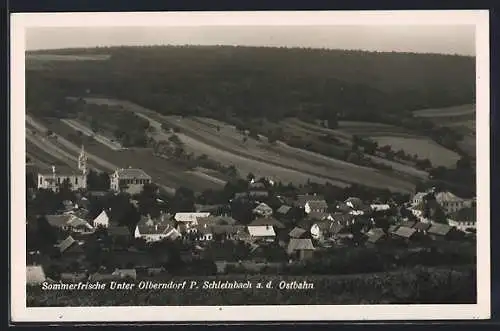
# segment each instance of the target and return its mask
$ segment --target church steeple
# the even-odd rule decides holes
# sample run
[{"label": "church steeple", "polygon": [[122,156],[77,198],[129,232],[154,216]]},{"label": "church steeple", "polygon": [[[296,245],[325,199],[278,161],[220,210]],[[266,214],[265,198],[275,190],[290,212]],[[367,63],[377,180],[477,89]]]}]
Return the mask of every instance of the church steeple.
[{"label": "church steeple", "polygon": [[78,168],[85,176],[87,173],[87,156],[84,149],[84,146],[82,145],[80,154],[78,158]]}]

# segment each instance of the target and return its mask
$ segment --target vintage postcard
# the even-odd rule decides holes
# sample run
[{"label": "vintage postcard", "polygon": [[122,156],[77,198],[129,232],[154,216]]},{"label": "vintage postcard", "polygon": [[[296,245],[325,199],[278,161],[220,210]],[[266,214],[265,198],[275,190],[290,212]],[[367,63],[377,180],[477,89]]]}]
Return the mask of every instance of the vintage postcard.
[{"label": "vintage postcard", "polygon": [[321,12],[204,12],[12,14],[11,19],[11,319],[16,322],[237,321],[417,320],[484,319],[490,318],[489,153],[489,20],[487,11],[325,11]]}]

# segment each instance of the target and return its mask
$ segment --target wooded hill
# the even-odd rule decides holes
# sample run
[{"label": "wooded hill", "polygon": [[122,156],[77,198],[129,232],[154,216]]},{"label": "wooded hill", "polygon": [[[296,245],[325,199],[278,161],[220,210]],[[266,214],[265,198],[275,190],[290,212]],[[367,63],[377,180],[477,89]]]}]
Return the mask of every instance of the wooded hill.
[{"label": "wooded hill", "polygon": [[[384,53],[356,51],[312,49],[217,46],[152,46],[148,47],[119,47],[57,50],[31,52],[27,61],[26,82],[28,106],[37,105],[37,112],[48,111],[50,107],[39,107],[51,99],[60,101],[62,96],[100,95],[126,99],[165,114],[201,115],[226,120],[233,118],[242,119],[264,117],[274,121],[289,117],[332,119],[367,120],[373,122],[401,122],[412,117],[410,112],[417,109],[442,107],[475,102],[475,57],[450,55],[400,53]],[[99,61],[45,61],[40,71],[35,54],[108,54],[110,59]]]}]

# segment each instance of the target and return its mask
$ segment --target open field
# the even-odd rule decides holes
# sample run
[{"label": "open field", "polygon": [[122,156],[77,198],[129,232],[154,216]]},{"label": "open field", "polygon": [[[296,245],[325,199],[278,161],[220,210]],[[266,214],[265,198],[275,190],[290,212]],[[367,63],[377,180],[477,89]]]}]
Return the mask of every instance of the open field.
[{"label": "open field", "polygon": [[371,137],[381,146],[390,145],[394,151],[403,150],[407,153],[412,154],[417,154],[422,159],[426,158],[430,160],[433,166],[438,166],[453,167],[460,158],[460,157],[457,153],[447,149],[438,144],[429,138],[410,138],[387,136],[381,136],[377,137]]},{"label": "open field", "polygon": [[352,135],[357,135],[361,137],[372,137],[388,135],[402,137],[413,137],[418,134],[409,132],[409,130],[404,128],[392,125],[387,124],[366,122],[350,121],[339,121],[337,131]]},{"label": "open field", "polygon": [[[393,272],[345,275],[318,275],[296,276],[260,275],[232,275],[189,277],[188,281],[195,280],[201,286],[193,289],[169,290],[138,290],[139,280],[135,282],[135,289],[127,291],[109,290],[109,283],[106,289],[98,291],[42,290],[41,286],[27,286],[27,307],[133,306],[161,306],[184,305],[190,306],[209,305],[292,305],[302,304],[323,305],[342,304],[346,305],[367,304],[436,304],[440,303],[471,304],[476,302],[475,280],[472,274],[473,268],[435,267],[437,268],[418,268],[397,270]],[[213,290],[202,288],[205,282],[229,281],[250,282],[251,288],[245,289],[227,289],[217,290],[218,295],[213,295]],[[280,284],[294,282],[301,283],[305,280],[313,285],[313,289],[279,289]],[[155,283],[182,282],[187,278],[169,276],[163,280],[151,280]],[[256,289],[257,283],[267,284],[271,280],[272,288]],[[428,277],[428,281],[422,281],[421,277]]]},{"label": "open field", "polygon": [[[421,159],[428,158],[434,166],[453,166],[460,157],[457,153],[442,146],[431,140],[431,139],[415,133],[409,133],[406,129],[396,126],[377,123],[340,121],[338,130],[332,130],[296,120],[293,123],[304,128],[308,128],[311,134],[319,131],[332,134],[338,136],[339,131],[345,135],[356,135],[369,138],[377,142],[379,146],[390,145],[394,151],[403,150],[407,153],[412,155],[417,154]],[[367,156],[376,162],[383,163],[389,165],[394,169],[402,172],[411,174],[420,173],[422,176],[424,172],[407,165],[374,156]],[[470,122],[464,122],[470,125]]]},{"label": "open field", "polygon": [[419,117],[426,117],[430,118],[437,117],[451,117],[467,115],[474,115],[476,106],[472,104],[464,105],[442,108],[428,109],[418,110],[413,112],[414,116]]},{"label": "open field", "polygon": [[[111,173],[118,168],[136,167],[142,169],[152,177],[153,181],[172,194],[174,190],[182,186],[191,188],[196,191],[201,191],[208,188],[220,188],[223,182],[206,176],[191,173],[167,160],[153,156],[151,149],[129,149],[117,151],[108,149],[108,147],[96,142],[85,144],[85,148],[90,160],[97,159],[108,165],[105,170]],[[64,137],[68,137],[74,132],[72,128],[64,124],[59,119],[45,119],[46,126],[58,134]]]},{"label": "open field", "polygon": [[205,124],[202,119],[183,118],[179,116],[162,116],[155,112],[129,102],[99,98],[87,99],[88,102],[105,103],[112,105],[121,105],[145,118],[157,122],[152,126],[158,126],[163,123],[179,127],[181,131],[177,135],[183,142],[187,150],[197,155],[205,154],[214,159],[227,165],[232,164],[244,174],[251,172],[258,176],[267,176],[283,182],[303,183],[308,180],[320,182],[330,182],[337,185],[348,185],[355,182],[369,186],[386,188],[397,191],[408,192],[413,190],[414,186],[412,181],[398,178],[392,174],[385,174],[374,169],[358,166],[353,164],[282,144],[272,146],[265,142],[249,138],[244,143],[240,133],[235,130],[233,126],[221,123],[219,132],[213,122]]},{"label": "open field", "polygon": [[76,120],[70,119],[62,119],[61,121],[75,130],[81,132],[85,135],[91,137],[98,142],[102,143],[104,145],[113,150],[120,150],[124,148],[118,142],[112,141],[107,137],[103,136],[102,134],[94,133],[92,130],[82,123]]}]

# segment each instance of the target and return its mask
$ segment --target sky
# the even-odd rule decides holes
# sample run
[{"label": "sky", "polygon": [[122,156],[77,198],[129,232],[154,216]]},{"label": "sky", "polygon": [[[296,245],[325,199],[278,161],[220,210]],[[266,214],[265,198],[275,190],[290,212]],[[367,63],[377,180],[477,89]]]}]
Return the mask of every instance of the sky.
[{"label": "sky", "polygon": [[376,25],[332,26],[202,26],[162,27],[31,27],[26,29],[26,50],[125,45],[228,45],[286,47],[300,47],[361,50],[470,55],[475,56],[475,25],[439,25],[434,26]]}]

